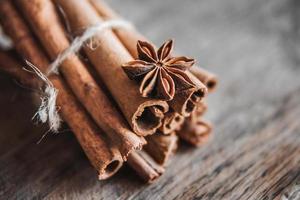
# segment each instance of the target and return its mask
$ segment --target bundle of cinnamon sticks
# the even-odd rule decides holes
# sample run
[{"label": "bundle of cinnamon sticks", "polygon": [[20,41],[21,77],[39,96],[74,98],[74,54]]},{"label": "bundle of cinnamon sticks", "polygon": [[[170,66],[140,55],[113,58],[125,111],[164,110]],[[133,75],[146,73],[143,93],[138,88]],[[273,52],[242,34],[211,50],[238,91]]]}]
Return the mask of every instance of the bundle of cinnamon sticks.
[{"label": "bundle of cinnamon sticks", "polygon": [[119,28],[107,29],[97,33],[82,47],[79,53],[74,52],[62,61],[59,67],[59,74],[52,73],[48,74],[49,65],[71,46],[75,37],[79,36],[90,27],[116,19],[122,19],[116,13],[103,2],[99,0],[1,0],[0,5],[0,21],[3,29],[13,42],[14,50],[8,51],[0,50],[0,69],[15,78],[22,84],[32,88],[45,89],[45,84],[36,76],[23,69],[25,60],[30,62],[46,75],[49,80],[58,91],[56,103],[63,120],[71,129],[91,163],[97,171],[100,179],[107,179],[116,173],[124,163],[128,163],[137,173],[143,179],[148,182],[152,182],[162,175],[171,157],[176,150],[179,138],[195,146],[199,146],[207,141],[211,133],[212,128],[209,122],[205,121],[202,117],[207,108],[205,101],[206,94],[212,92],[217,84],[217,79],[215,75],[194,65],[194,60],[183,56],[174,56],[172,52],[173,44],[172,40],[167,41],[158,49],[133,28]]}]

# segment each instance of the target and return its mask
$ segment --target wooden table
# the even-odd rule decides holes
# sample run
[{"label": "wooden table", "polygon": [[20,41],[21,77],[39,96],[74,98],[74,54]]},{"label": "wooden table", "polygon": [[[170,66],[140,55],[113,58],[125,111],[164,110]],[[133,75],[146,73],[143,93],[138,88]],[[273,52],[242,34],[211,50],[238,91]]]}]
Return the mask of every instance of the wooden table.
[{"label": "wooden table", "polygon": [[217,92],[208,97],[209,111],[206,116],[214,125],[214,138],[206,145],[199,149],[195,149],[183,144],[169,166],[165,174],[156,182],[151,185],[144,185],[130,168],[124,167],[116,176],[106,181],[98,181],[96,174],[71,133],[67,131],[54,135],[48,135],[40,144],[36,144],[43,132],[29,122],[36,108],[31,102],[30,91],[21,89],[5,76],[1,75],[0,100],[0,199],[62,199],[232,199],[280,199],[283,193],[291,195],[300,186],[300,4],[298,0],[283,1],[277,0],[202,0],[184,1],[180,0],[148,1],[120,1],[114,0],[109,3],[127,18],[135,23],[138,29],[158,45],[170,37],[175,39],[175,49],[187,55],[195,57],[200,65],[218,74],[220,82]]}]

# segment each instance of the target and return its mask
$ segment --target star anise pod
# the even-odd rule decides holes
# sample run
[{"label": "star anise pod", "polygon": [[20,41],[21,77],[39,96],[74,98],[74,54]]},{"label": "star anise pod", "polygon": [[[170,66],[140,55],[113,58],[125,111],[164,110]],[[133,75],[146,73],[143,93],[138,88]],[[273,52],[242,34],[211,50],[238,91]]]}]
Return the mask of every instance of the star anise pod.
[{"label": "star anise pod", "polygon": [[172,57],[171,52],[173,48],[173,40],[168,40],[156,52],[154,47],[149,43],[145,41],[138,41],[137,43],[138,59],[131,61],[127,63],[122,66],[129,78],[140,82],[140,86],[139,90],[143,97],[148,97],[157,98],[165,100],[171,100],[177,91],[188,89],[195,86],[185,72],[189,68],[194,64],[195,60],[183,56],[177,57]]}]

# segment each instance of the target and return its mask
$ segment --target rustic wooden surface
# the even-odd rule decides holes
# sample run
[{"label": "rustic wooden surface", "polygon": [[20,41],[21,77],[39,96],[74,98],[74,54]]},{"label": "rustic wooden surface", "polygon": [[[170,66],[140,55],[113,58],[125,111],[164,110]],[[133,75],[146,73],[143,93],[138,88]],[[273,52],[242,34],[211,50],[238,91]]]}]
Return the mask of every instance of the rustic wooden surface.
[{"label": "rustic wooden surface", "polygon": [[213,139],[201,149],[194,149],[184,144],[180,146],[180,150],[161,179],[151,185],[144,185],[129,167],[125,167],[112,179],[100,182],[72,134],[68,131],[55,135],[50,135],[40,144],[36,144],[42,133],[30,124],[30,119],[36,107],[30,103],[31,99],[27,94],[32,92],[21,89],[5,76],[1,75],[0,98],[0,199],[135,199],[281,199],[282,194],[288,195],[289,191],[299,191],[300,171],[300,2],[296,0],[199,0],[183,1],[179,0],[151,1],[120,1],[114,0],[109,3],[131,21],[132,20],[141,31],[158,45],[168,38],[175,38],[177,50],[187,55],[194,56],[202,66],[220,75],[220,84],[217,92],[209,97],[209,111],[206,117],[215,124]]}]

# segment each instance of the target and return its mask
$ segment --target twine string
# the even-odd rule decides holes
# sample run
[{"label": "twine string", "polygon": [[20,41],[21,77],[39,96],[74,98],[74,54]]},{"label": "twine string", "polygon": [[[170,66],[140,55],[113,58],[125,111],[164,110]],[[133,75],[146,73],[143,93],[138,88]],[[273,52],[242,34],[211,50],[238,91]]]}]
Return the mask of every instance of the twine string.
[{"label": "twine string", "polygon": [[111,20],[100,23],[98,23],[87,28],[82,35],[75,38],[69,47],[60,54],[57,57],[54,61],[50,64],[49,69],[46,74],[48,76],[53,73],[59,74],[58,73],[58,69],[59,67],[65,59],[74,54],[78,52],[85,42],[92,38],[92,37],[98,33],[107,29],[118,28],[131,28],[133,27],[131,23],[127,21],[121,19],[117,19],[115,20]]},{"label": "twine string", "polygon": [[[98,33],[103,31],[107,29],[118,28],[133,28],[133,26],[130,22],[120,19],[116,19],[114,20],[110,20],[100,23],[94,25],[87,28],[82,35],[75,38],[70,45],[70,46],[57,56],[55,60],[50,64],[48,71],[44,74],[36,67],[31,63],[27,61],[26,62],[29,67],[32,68],[33,72],[46,84],[46,86],[41,97],[41,104],[38,110],[32,118],[37,120],[42,123],[46,123],[48,120],[49,129],[47,132],[51,131],[57,133],[61,124],[61,119],[58,113],[56,104],[56,100],[58,93],[58,91],[49,80],[47,77],[53,73],[58,74],[58,69],[61,64],[70,56],[76,54],[85,43],[86,42]],[[45,133],[41,139],[46,135]]]}]

